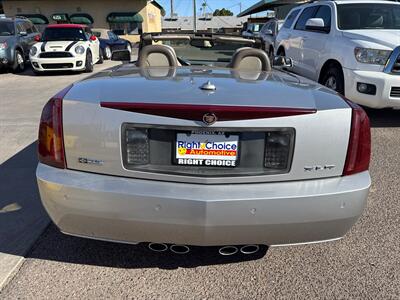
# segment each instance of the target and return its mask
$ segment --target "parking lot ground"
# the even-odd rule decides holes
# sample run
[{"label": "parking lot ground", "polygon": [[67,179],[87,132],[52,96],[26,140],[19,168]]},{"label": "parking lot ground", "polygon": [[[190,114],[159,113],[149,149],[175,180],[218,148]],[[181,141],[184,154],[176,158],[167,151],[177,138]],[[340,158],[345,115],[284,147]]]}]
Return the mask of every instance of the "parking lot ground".
[{"label": "parking lot ground", "polygon": [[[90,75],[83,73],[60,73],[35,76],[30,68],[21,74],[0,73],[0,289],[17,269],[23,261],[23,257],[50,221],[40,203],[35,176],[35,168],[37,164],[36,153],[36,140],[41,110],[50,97],[63,88],[73,82]],[[102,65],[95,65],[95,71],[103,70],[119,63],[107,61]]]},{"label": "parking lot ground", "polygon": [[[0,299],[88,298],[187,299],[350,299],[400,299],[400,293],[400,196],[400,154],[400,111],[384,110],[380,111],[368,110],[372,123],[373,156],[371,165],[372,185],[367,208],[361,218],[343,240],[329,243],[269,249],[265,255],[226,258],[219,256],[213,248],[196,248],[194,252],[187,255],[176,255],[169,253],[156,254],[146,249],[145,245],[125,245],[84,239],[63,235],[51,223],[29,252],[18,272],[0,293]],[[38,206],[39,200],[34,182],[34,145],[24,148],[35,140],[40,111],[47,98],[64,85],[79,78],[79,76],[51,78],[30,78],[26,80],[28,87],[19,88],[15,85],[6,85],[0,79],[0,89],[8,94],[8,103],[13,105],[5,111],[2,104],[0,121],[7,120],[6,125],[1,124],[0,134],[6,134],[8,141],[1,144],[1,149],[7,151],[0,169],[10,170],[16,165],[24,166],[23,177],[10,178],[7,184],[11,185],[5,194],[7,199],[17,202],[24,197]],[[0,243],[0,251],[13,256],[12,251]],[[23,209],[8,213],[11,217],[24,209]],[[0,195],[2,202],[4,198],[2,189]],[[16,119],[12,116],[11,112],[16,112]]]}]

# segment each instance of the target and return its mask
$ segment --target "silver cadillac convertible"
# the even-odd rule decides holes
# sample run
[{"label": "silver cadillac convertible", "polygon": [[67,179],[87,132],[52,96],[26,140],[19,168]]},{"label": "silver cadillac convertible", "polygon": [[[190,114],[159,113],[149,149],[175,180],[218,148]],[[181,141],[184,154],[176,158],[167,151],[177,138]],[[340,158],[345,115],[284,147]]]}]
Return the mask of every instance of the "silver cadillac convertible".
[{"label": "silver cadillac convertible", "polygon": [[[260,245],[275,246],[329,241],[342,238],[361,215],[366,203],[371,180],[368,172],[371,148],[369,119],[363,109],[330,90],[286,71],[290,66],[290,58],[277,58],[271,63],[256,41],[240,37],[205,34],[145,34],[142,39],[138,60],[98,73],[59,92],[44,106],[39,130],[37,178],[42,201],[53,222],[66,234],[95,239],[128,243],[147,242],[151,249],[158,251],[172,250],[177,253],[186,253],[190,246],[220,246],[220,254],[254,253]],[[129,52],[114,52],[114,59],[129,59]]]}]

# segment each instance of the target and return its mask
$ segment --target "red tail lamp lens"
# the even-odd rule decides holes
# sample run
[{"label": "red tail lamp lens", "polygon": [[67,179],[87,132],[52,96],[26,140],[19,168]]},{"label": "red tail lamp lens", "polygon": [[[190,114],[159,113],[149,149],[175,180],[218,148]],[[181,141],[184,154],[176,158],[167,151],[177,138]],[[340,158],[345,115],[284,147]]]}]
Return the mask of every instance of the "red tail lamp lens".
[{"label": "red tail lamp lens", "polygon": [[371,154],[371,141],[370,124],[368,116],[362,108],[356,104],[355,104],[350,101],[347,101],[352,108],[352,120],[350,136],[348,149],[345,167],[344,168],[343,175],[350,175],[369,170],[369,166]]},{"label": "red tail lamp lens", "polygon": [[71,88],[72,85],[61,91],[49,100],[43,109],[40,122],[38,141],[38,157],[40,162],[44,164],[59,168],[65,168],[66,166],[63,137],[62,116],[62,101],[64,97]]},{"label": "red tail lamp lens", "polygon": [[212,113],[216,115],[218,121],[229,121],[250,119],[273,118],[284,117],[316,113],[316,109],[298,108],[266,107],[240,106],[205,105],[179,104],[149,103],[110,102],[101,102],[101,107],[132,112],[155,115],[189,120],[202,121],[205,114],[208,113]]}]

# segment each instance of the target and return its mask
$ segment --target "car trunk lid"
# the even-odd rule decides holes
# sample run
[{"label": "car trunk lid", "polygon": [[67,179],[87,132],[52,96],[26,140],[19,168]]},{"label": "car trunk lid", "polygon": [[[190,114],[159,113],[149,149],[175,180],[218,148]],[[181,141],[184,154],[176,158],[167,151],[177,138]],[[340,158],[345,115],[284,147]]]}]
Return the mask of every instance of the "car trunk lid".
[{"label": "car trunk lid", "polygon": [[[170,181],[204,183],[208,184],[300,180],[305,179],[340,176],[345,162],[351,119],[351,109],[332,92],[320,91],[321,87],[300,81],[295,77],[281,73],[261,73],[253,80],[239,78],[233,72],[226,70],[204,71],[183,69],[156,79],[144,75],[142,70],[100,74],[76,85],[65,98],[63,118],[65,149],[68,168],[118,176]],[[204,91],[200,86],[209,81],[217,88],[213,91]]]}]

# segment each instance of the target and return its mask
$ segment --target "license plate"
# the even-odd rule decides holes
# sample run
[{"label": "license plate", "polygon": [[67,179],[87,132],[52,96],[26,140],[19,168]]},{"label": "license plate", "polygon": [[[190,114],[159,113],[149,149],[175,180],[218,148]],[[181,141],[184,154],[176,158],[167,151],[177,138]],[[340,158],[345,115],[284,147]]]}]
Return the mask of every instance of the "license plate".
[{"label": "license plate", "polygon": [[177,133],[176,140],[176,147],[175,160],[177,164],[182,165],[217,167],[237,167],[239,146],[239,135],[227,135],[221,131],[217,133]]}]

